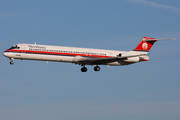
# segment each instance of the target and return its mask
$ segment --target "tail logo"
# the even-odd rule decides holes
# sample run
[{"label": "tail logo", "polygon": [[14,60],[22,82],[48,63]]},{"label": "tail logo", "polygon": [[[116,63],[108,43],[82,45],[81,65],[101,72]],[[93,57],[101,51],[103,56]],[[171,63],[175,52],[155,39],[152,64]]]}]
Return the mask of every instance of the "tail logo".
[{"label": "tail logo", "polygon": [[142,47],[145,51],[146,49],[147,51],[148,45],[147,43],[143,43],[142,46]]},{"label": "tail logo", "polygon": [[148,52],[150,50],[154,43],[155,41],[156,43],[157,39],[148,37],[144,37],[137,47],[133,50],[136,51],[144,51]]}]

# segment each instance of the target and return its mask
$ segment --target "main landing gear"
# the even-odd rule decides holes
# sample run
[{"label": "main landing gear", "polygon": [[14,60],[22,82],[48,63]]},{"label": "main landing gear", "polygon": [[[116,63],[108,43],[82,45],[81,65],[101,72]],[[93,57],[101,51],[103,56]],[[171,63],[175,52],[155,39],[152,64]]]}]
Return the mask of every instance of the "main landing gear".
[{"label": "main landing gear", "polygon": [[[82,72],[87,72],[87,67],[86,69],[85,65],[81,65],[83,66],[81,69]],[[98,65],[94,67],[94,71],[100,71],[100,67]]]},{"label": "main landing gear", "polygon": [[87,72],[87,69],[84,64],[83,67],[81,69],[82,72]]},{"label": "main landing gear", "polygon": [[100,67],[98,65],[94,67],[94,71],[100,71]]}]

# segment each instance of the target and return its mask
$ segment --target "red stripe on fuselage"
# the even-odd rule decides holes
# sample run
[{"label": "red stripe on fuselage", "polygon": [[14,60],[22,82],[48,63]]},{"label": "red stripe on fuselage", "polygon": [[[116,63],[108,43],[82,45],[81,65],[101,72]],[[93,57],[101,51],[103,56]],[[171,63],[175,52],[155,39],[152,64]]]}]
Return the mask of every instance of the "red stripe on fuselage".
[{"label": "red stripe on fuselage", "polygon": [[28,53],[43,54],[59,55],[76,56],[88,57],[92,57],[105,58],[111,57],[113,56],[108,56],[98,55],[84,54],[78,54],[72,53],[68,53],[54,52],[40,51],[25,50],[17,50],[13,49],[9,49],[4,52],[15,52]]}]

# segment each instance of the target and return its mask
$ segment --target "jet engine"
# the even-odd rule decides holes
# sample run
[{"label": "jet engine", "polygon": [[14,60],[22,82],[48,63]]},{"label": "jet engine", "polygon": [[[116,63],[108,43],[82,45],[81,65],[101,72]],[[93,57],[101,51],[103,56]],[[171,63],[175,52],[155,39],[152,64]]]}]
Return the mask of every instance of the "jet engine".
[{"label": "jet engine", "polygon": [[127,62],[131,62],[135,63],[140,61],[140,57],[131,57],[129,58],[128,58],[125,60],[123,60]]}]

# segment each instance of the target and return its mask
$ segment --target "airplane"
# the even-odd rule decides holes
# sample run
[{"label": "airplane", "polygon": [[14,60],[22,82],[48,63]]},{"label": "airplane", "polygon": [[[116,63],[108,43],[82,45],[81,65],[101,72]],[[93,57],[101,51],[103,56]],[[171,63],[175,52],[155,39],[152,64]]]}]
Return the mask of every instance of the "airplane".
[{"label": "airplane", "polygon": [[81,71],[86,73],[87,69],[84,65],[95,65],[94,70],[95,71],[100,71],[100,69],[99,65],[116,66],[126,65],[133,64],[139,62],[145,61],[149,61],[149,58],[148,53],[151,48],[156,41],[161,40],[175,40],[173,39],[157,39],[149,37],[143,37],[142,41],[139,44],[136,48],[130,51],[126,51],[106,50],[101,49],[83,48],[74,47],[56,46],[45,45],[31,44],[18,44],[14,45],[10,48],[5,51],[4,51],[3,55],[11,60],[10,63],[11,65],[14,64],[13,59],[30,60],[49,61],[60,62],[64,62],[77,64],[82,66]]}]

